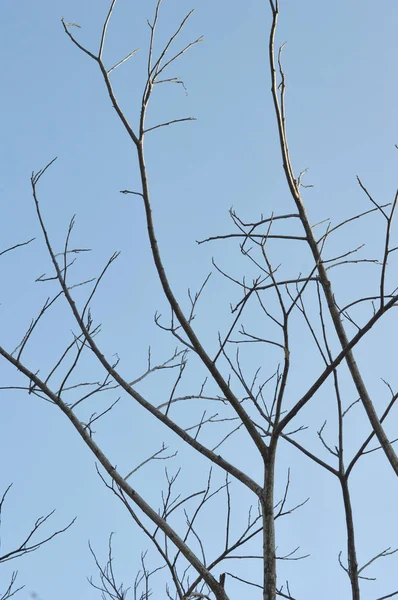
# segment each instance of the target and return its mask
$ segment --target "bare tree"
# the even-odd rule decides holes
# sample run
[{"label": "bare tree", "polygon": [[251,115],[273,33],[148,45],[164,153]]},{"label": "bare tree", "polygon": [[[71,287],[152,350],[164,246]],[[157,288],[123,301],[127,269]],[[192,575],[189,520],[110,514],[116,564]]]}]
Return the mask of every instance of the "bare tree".
[{"label": "bare tree", "polygon": [[[78,280],[72,276],[76,257],[87,249],[72,242],[75,217],[71,219],[64,243],[53,242],[39,198],[40,183],[55,159],[31,177],[32,194],[37,217],[53,271],[36,279],[52,290],[14,350],[0,346],[0,355],[24,376],[24,390],[60,409],[98,461],[98,473],[157,551],[158,564],[150,567],[144,550],[135,582],[127,588],[118,581],[113,568],[112,535],[105,567],[90,546],[100,576],[89,580],[105,599],[164,597],[155,577],[167,572],[166,596],[173,599],[249,597],[250,592],[267,600],[296,597],[292,589],[277,578],[277,562],[303,560],[309,555],[298,546],[281,554],[275,535],[275,522],[302,507],[308,498],[289,504],[290,469],[281,498],[275,491],[278,449],[288,446],[334,478],[341,492],[346,530],[346,549],[337,559],[348,577],[352,600],[360,600],[361,582],[371,564],[398,551],[392,547],[379,551],[362,564],[358,558],[351,493],[352,474],[361,458],[376,451],[388,461],[392,477],[398,474],[398,460],[392,440],[385,431],[385,423],[398,397],[397,391],[386,381],[389,402],[380,413],[376,410],[366,380],[354,357],[355,348],[380,320],[388,317],[398,301],[398,290],[394,267],[393,223],[398,191],[388,204],[378,203],[359,177],[358,183],[369,206],[334,225],[328,220],[312,225],[304,204],[305,170],[297,173],[292,166],[286,126],[286,80],[282,59],[283,45],[278,48],[275,40],[279,11],[278,0],[268,0],[271,19],[268,50],[272,94],[284,173],[292,207],[288,214],[272,213],[251,222],[231,209],[232,233],[210,235],[198,244],[237,242],[239,260],[233,273],[214,260],[214,269],[233,290],[229,326],[217,334],[217,351],[204,341],[208,334],[194,322],[200,300],[206,295],[209,275],[195,292],[188,291],[188,307],[176,297],[166,271],[155,231],[144,142],[155,130],[194,119],[188,116],[147,125],[147,111],[158,84],[185,84],[172,71],[179,58],[202,41],[202,36],[178,47],[179,37],[192,13],[187,13],[159,51],[156,37],[162,0],[157,0],[149,29],[149,48],[146,61],[146,73],[137,126],[133,127],[114,90],[111,79],[113,72],[138,53],[134,50],[111,66],[104,59],[107,32],[117,3],[112,1],[102,29],[98,51],[86,48],[78,24],[61,21],[66,35],[99,71],[115,112],[136,152],[141,187],[120,193],[138,197],[144,205],[148,238],[156,273],[170,310],[169,320],[156,313],[155,324],[175,339],[178,347],[165,358],[155,363],[149,348],[146,370],[132,379],[126,376],[119,357],[110,358],[101,347],[100,326],[94,319],[93,300],[119,253],[113,253],[98,276]],[[87,407],[100,396],[113,395],[116,391],[124,401],[133,401],[173,434],[171,443],[205,458],[208,468],[203,485],[194,477],[195,489],[178,492],[180,471],[169,467],[177,449],[149,440],[147,458],[124,474],[99,443],[93,426],[116,406],[117,398],[100,411]],[[29,364],[23,354],[58,299],[65,300],[76,329],[46,373]],[[361,238],[360,223],[366,219],[380,220],[385,228],[380,237],[382,252],[377,258],[360,255],[361,246],[334,245],[334,233],[354,227]],[[354,281],[348,303],[337,295],[338,267],[378,265],[377,287],[367,296],[357,296]],[[318,432],[319,450],[309,449],[299,436],[307,427],[296,419],[306,418],[316,400],[326,395],[334,398],[335,414],[327,417],[336,423],[335,434],[329,432],[326,419]],[[150,502],[134,483],[137,472],[155,463],[167,465],[160,506]],[[304,391],[296,391],[297,354],[303,356],[310,345],[316,349],[320,363],[306,365],[308,385]],[[365,411],[369,430],[355,447],[345,448],[352,433],[346,419],[356,411]],[[217,511],[220,528],[210,541],[204,526],[207,512]],[[186,392],[185,375],[189,367],[203,375],[197,390]],[[139,388],[149,377],[160,377],[156,395],[148,396]],[[293,247],[291,263],[280,264],[277,243]],[[304,256],[306,271],[299,274],[294,256]],[[242,487],[250,500],[243,506],[242,496],[234,494]],[[91,372],[94,357],[95,378],[82,378],[81,372]],[[236,447],[248,448],[246,456],[236,455]],[[384,599],[398,595],[398,590],[387,590]],[[28,241],[7,250],[17,250]],[[24,541],[23,552],[31,551]]]}]

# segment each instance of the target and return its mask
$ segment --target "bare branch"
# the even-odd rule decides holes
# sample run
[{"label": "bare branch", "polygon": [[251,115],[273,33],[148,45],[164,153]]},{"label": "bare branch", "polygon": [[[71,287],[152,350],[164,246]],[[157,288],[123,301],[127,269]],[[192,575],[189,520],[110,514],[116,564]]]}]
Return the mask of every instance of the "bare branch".
[{"label": "bare branch", "polygon": [[108,75],[125,62],[130,58],[136,54],[140,49],[139,47],[131,52],[124,58],[107,71],[107,73]]}]

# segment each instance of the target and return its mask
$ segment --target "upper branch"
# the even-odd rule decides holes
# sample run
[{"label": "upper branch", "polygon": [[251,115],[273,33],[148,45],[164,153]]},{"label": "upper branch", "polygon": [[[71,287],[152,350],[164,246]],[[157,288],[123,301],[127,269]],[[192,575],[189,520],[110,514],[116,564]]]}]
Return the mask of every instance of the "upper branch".
[{"label": "upper branch", "polygon": [[[156,73],[159,60],[149,73],[145,92],[142,100],[140,124],[140,135],[137,137],[124,114],[113,91],[107,71],[101,59],[103,43],[100,48],[101,53],[97,58],[78,44],[74,39],[63,21],[64,29],[75,44],[96,60],[100,68],[112,103],[131,140],[135,145],[137,151],[142,189],[142,195],[145,208],[149,241],[155,265],[163,290],[172,309],[194,349],[230,404],[241,419],[248,433],[263,457],[267,454],[267,448],[262,438],[238,399],[231,390],[227,382],[201,344],[189,321],[183,312],[171,288],[163,265],[154,227],[145,160],[144,148],[145,116],[148,102],[153,85],[152,76],[153,69]],[[181,30],[189,16],[187,15],[176,32],[170,39],[161,57],[162,58],[172,42]],[[160,2],[157,2],[155,21],[151,28],[151,41],[150,48],[153,48],[153,39],[155,27],[157,21]],[[69,294],[65,295],[76,317],[76,308]],[[52,255],[53,263],[62,286],[62,275]],[[106,27],[115,3],[114,0],[108,15],[103,32],[103,40],[105,36]],[[43,173],[41,172],[31,180],[33,188]],[[46,244],[49,249],[48,237],[45,232]],[[44,234],[44,226],[40,216],[40,222]],[[38,203],[35,197],[36,208],[38,209]]]},{"label": "upper branch", "polygon": [[[300,192],[300,182],[295,179],[288,148],[286,132],[285,113],[285,78],[281,63],[281,56],[279,52],[277,61],[281,80],[278,85],[275,61],[275,38],[278,16],[278,3],[270,0],[270,4],[272,12],[272,22],[269,40],[269,56],[271,76],[271,88],[279,135],[279,141],[286,181],[299,214],[309,247],[318,270],[319,277],[336,333],[343,349],[339,356],[345,359],[352,378],[374,431],[394,471],[398,476],[398,457],[387,437],[378,417],[369,394],[351,350],[355,344],[353,343],[357,336],[349,342],[338,308],[335,301],[331,283],[321,257],[321,253],[313,233]],[[298,412],[303,404],[303,398],[288,414],[281,422],[280,426]],[[362,337],[374,322],[372,318],[368,323],[358,334]],[[396,297],[384,305],[391,307],[397,302]],[[311,388],[308,393],[310,398],[313,393]],[[384,312],[378,311],[378,319]]]}]

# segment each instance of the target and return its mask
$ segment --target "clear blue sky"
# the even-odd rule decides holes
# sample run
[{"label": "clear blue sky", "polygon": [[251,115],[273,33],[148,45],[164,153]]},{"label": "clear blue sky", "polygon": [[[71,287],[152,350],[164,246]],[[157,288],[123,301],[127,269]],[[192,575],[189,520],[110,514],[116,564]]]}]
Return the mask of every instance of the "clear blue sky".
[{"label": "clear blue sky", "polygon": [[[0,45],[3,67],[1,105],[0,250],[36,235],[36,243],[2,259],[1,345],[14,349],[50,290],[33,280],[51,268],[41,240],[30,192],[30,174],[59,156],[40,186],[42,208],[55,246],[61,250],[70,217],[76,213],[75,245],[94,250],[81,256],[73,274],[76,280],[97,274],[114,250],[123,251],[94,303],[94,317],[103,324],[100,342],[107,356],[119,353],[122,373],[131,380],[145,370],[147,345],[152,344],[155,361],[167,358],[175,343],[152,325],[155,310],[169,315],[152,267],[139,198],[118,194],[121,189],[139,189],[134,150],[117,120],[96,65],[74,47],[62,30],[61,17],[81,25],[72,31],[87,48],[96,51],[109,0],[19,0],[2,6]],[[183,79],[187,91],[177,85],[157,90],[149,116],[150,124],[193,115],[197,121],[165,128],[148,136],[147,159],[158,235],[168,274],[178,297],[185,300],[187,287],[197,288],[211,269],[211,257],[228,270],[243,265],[234,243],[197,246],[195,240],[233,230],[227,213],[231,205],[246,220],[293,210],[283,178],[270,93],[267,51],[270,14],[267,0],[249,0],[245,2],[164,0],[159,27],[159,46],[189,8],[197,8],[179,41],[181,45],[203,34],[204,42],[185,55],[169,74]],[[288,128],[294,167],[299,171],[308,167],[306,202],[313,223],[329,217],[336,222],[370,207],[355,181],[358,174],[380,203],[392,201],[396,188],[398,128],[396,67],[398,6],[395,0],[324,1],[281,2],[278,42],[289,41],[283,53],[287,80]],[[0,391],[0,491],[15,481],[3,518],[3,549],[14,539],[19,539],[37,517],[56,508],[52,526],[60,528],[75,516],[79,518],[71,530],[34,554],[0,569],[0,592],[12,567],[19,570],[19,583],[27,585],[18,597],[28,600],[34,592],[42,600],[99,597],[84,578],[96,572],[86,544],[90,538],[100,557],[105,559],[108,534],[115,530],[115,556],[121,579],[129,586],[139,564],[140,551],[149,546],[136,531],[125,511],[97,477],[92,457],[64,418],[49,405],[23,393]],[[281,565],[281,580],[289,578],[293,595],[307,600],[349,598],[348,580],[337,564],[338,551],[345,550],[344,525],[337,482],[295,452],[282,447],[277,485],[281,494],[287,467],[292,467],[292,504],[311,496],[311,503],[283,522],[278,530],[282,553],[299,546],[311,559]],[[383,458],[376,453],[364,458],[353,478],[360,564],[398,541],[396,502],[398,486]],[[119,0],[109,31],[105,60],[109,67],[137,47],[139,54],[115,72],[113,83],[129,118],[136,124],[149,31],[145,20],[153,15],[154,2]],[[163,439],[176,449],[175,439],[126,402],[98,426],[98,438],[124,473],[156,450]],[[379,411],[389,399],[381,376],[398,389],[395,340],[398,318],[391,314],[356,352]],[[27,350],[24,358],[30,367],[44,373],[61,349],[73,324],[61,302]],[[205,342],[216,349],[218,332],[229,324],[228,302],[238,298],[233,288],[214,276],[196,321]],[[368,219],[360,230],[348,229],[331,244],[331,256],[338,245],[342,253],[366,241],[365,257],[381,256],[381,221]],[[373,599],[397,589],[397,555],[375,564],[368,574],[379,579],[364,583],[363,599]],[[334,270],[342,301],[376,284],[377,266],[360,267],[355,281],[353,265]],[[312,404],[302,419],[311,427],[301,440],[323,455],[316,433],[331,409]],[[300,390],[308,383],[302,367],[318,360],[297,341],[293,380]],[[154,467],[137,476],[137,487],[156,504],[161,500]],[[275,260],[304,270],[307,263],[288,245],[275,247]],[[350,419],[354,449],[369,429],[360,408]],[[4,362],[0,362],[0,386],[20,381]],[[162,389],[155,380],[141,389],[163,402]],[[179,456],[173,464],[192,470],[198,459]],[[202,381],[191,369],[184,391]],[[88,378],[98,376],[93,363],[87,362]],[[215,513],[208,519],[207,536],[218,519]],[[394,435],[394,414],[386,430]],[[246,507],[247,495],[238,491],[241,504]],[[163,590],[154,588],[154,598],[164,597]],[[250,449],[237,458],[250,461]],[[238,585],[230,597],[241,597]],[[88,406],[86,416],[98,408]]]}]

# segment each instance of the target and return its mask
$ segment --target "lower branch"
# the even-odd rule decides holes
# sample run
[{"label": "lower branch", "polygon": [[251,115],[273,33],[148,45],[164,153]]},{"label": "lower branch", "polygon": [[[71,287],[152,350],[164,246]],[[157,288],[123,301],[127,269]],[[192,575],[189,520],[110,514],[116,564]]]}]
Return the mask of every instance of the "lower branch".
[{"label": "lower branch", "polygon": [[92,438],[87,428],[77,417],[70,407],[66,404],[43,382],[33,373],[27,369],[24,365],[9,355],[4,349],[0,347],[0,353],[11,363],[15,366],[39,388],[52,402],[58,406],[67,417],[83,439],[86,444],[112,479],[119,487],[165,535],[178,549],[181,553],[192,566],[202,577],[214,594],[217,600],[229,600],[224,590],[220,584],[184,541],[180,538],[176,532],[126,481],[109,460]]}]

